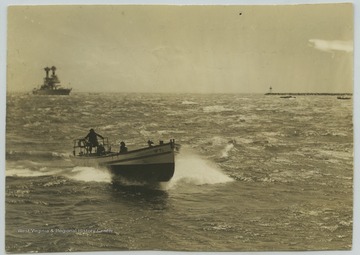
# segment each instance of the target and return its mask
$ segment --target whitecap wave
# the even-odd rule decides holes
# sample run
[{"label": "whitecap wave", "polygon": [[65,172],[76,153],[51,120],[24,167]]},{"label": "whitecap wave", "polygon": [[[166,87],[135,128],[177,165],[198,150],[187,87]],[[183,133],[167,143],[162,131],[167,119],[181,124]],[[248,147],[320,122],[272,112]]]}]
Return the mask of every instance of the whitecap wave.
[{"label": "whitecap wave", "polygon": [[203,111],[206,113],[211,113],[216,112],[214,113],[220,112],[233,111],[233,109],[226,108],[223,106],[219,105],[215,105],[213,106],[209,106],[203,107]]},{"label": "whitecap wave", "polygon": [[221,154],[221,158],[228,158],[229,156],[229,152],[233,150],[235,147],[233,143],[229,143],[229,145],[228,143],[222,151]]},{"label": "whitecap wave", "polygon": [[48,168],[44,167],[40,168],[37,170],[32,169],[28,168],[16,167],[18,168],[7,168],[6,171],[6,176],[19,177],[35,177],[52,175],[61,172],[61,170],[53,170],[49,171]]},{"label": "whitecap wave", "polygon": [[198,103],[190,101],[183,101],[182,104],[185,105],[197,105]]},{"label": "whitecap wave", "polygon": [[211,138],[211,144],[215,146],[222,145],[225,143],[227,143],[227,140],[225,138],[217,136],[215,136]]},{"label": "whitecap wave", "polygon": [[28,127],[36,127],[41,126],[41,123],[38,121],[36,121],[36,122],[24,124],[23,127],[27,128]]},{"label": "whitecap wave", "polygon": [[19,160],[19,159],[23,160],[32,159],[36,159],[51,160],[58,159],[69,158],[69,154],[67,153],[56,152],[48,151],[30,151],[32,150],[24,151],[19,151],[9,150],[11,151],[6,151],[6,159],[9,160]]}]

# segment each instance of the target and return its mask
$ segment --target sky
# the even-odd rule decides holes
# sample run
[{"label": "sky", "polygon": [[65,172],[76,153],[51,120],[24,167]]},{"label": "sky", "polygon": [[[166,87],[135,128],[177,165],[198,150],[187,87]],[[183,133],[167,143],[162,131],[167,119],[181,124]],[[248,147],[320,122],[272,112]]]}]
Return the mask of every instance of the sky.
[{"label": "sky", "polygon": [[7,88],[8,92],[19,91],[30,91],[41,84],[45,75],[43,67],[56,65],[58,75],[64,87],[72,87],[74,92],[122,92],[199,93],[267,93],[272,86],[274,92],[323,92],[332,93],[353,91],[353,51],[354,25],[352,4],[334,4],[274,5],[179,6],[169,5],[104,5],[12,6],[8,7],[7,46]]}]

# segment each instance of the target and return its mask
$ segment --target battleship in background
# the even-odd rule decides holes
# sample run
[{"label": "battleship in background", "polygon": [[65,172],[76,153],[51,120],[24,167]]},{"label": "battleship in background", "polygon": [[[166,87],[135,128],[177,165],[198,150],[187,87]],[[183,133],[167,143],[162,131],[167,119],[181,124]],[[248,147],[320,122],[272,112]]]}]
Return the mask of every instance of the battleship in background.
[{"label": "battleship in background", "polygon": [[[33,90],[33,94],[36,95],[69,95],[72,89],[70,88],[61,88],[60,81],[55,73],[57,67],[53,66],[51,68],[47,67],[44,68],[44,69],[46,73],[46,77],[44,77],[44,83],[39,87],[41,88],[34,88]],[[51,69],[52,73],[50,77],[49,76],[49,72]]]}]

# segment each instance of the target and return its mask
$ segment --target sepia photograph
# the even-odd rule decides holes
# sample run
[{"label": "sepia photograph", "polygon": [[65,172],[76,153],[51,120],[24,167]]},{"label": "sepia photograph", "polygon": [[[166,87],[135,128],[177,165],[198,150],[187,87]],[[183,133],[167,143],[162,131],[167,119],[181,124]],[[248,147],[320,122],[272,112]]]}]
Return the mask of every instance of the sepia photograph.
[{"label": "sepia photograph", "polygon": [[198,4],[80,4],[7,5],[6,10],[6,67],[4,236],[4,248],[7,253],[57,253],[121,251],[241,252],[351,251],[354,246],[354,5],[350,3],[335,3],[251,5],[231,4],[202,5]]}]

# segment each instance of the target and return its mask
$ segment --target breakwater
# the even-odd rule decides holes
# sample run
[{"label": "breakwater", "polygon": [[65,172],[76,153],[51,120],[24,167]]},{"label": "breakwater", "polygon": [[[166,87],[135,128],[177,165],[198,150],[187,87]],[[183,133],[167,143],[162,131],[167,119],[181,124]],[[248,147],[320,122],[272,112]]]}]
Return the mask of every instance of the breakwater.
[{"label": "breakwater", "polygon": [[297,96],[310,96],[308,95],[314,96],[312,95],[319,96],[352,96],[352,93],[265,93],[265,95],[284,96],[282,95]]}]

